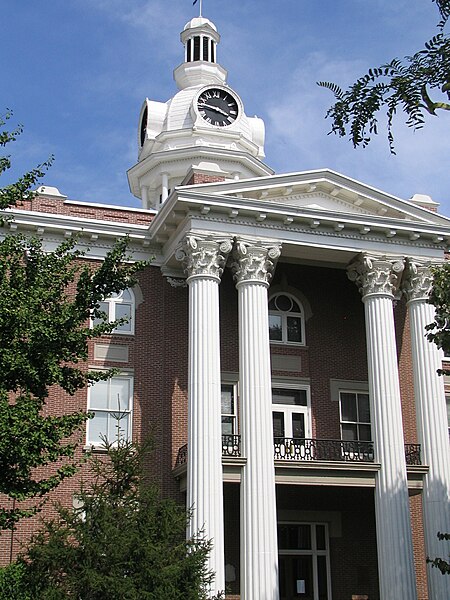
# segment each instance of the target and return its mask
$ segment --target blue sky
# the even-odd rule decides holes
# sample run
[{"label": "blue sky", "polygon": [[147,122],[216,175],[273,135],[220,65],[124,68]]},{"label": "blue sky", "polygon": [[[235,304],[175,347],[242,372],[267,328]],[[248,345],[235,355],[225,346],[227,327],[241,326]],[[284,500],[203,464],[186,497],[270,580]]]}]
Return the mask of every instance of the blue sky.
[{"label": "blue sky", "polygon": [[[54,153],[56,159],[44,182],[55,186],[72,199],[135,206],[140,202],[129,193],[126,172],[137,160],[137,122],[143,98],[166,102],[176,91],[171,72],[183,59],[183,49],[178,37],[186,22],[199,12],[190,0],[3,0],[2,7],[0,110],[14,109],[13,123],[22,123],[26,129],[18,142],[8,148],[13,157],[14,168],[0,180],[0,186]],[[323,118],[333,98],[331,93],[315,85],[317,80],[331,80],[345,86],[372,66],[416,51],[435,31],[438,11],[429,0],[203,0],[203,14],[216,23],[222,37],[217,60],[229,71],[228,83],[241,95],[248,116],[259,115],[266,123],[266,162],[279,173],[327,167],[405,199],[416,193],[428,194],[441,204],[440,211],[450,216],[450,113],[431,119],[424,130],[414,132],[402,126],[401,114],[394,129],[397,155],[391,156],[384,134],[365,149],[354,150],[350,142],[327,134],[331,124]]]}]

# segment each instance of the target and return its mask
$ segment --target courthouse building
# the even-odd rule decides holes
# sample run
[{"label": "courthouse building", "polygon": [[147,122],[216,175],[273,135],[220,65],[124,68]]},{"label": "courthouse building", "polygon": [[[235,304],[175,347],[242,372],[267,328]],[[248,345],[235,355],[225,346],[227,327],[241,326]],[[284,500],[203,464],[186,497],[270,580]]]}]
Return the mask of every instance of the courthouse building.
[{"label": "courthouse building", "polygon": [[[247,114],[238,93],[227,85],[227,72],[216,60],[219,32],[207,18],[193,18],[181,33],[185,61],[173,71],[178,90],[166,103],[145,99],[139,115],[137,163],[128,170],[130,189],[143,202],[140,210],[69,200],[55,188],[42,186],[37,197],[14,210],[10,230],[41,236],[49,249],[76,233],[92,259],[101,259],[118,238],[129,235],[135,259],[154,258],[136,287],[104,301],[109,317],[130,316],[112,335],[92,341],[88,363],[91,368],[119,367],[119,374],[71,397],[57,393],[48,404],[53,411],[87,408],[96,414],[87,424],[85,446],[99,447],[101,433],[114,437],[118,396],[125,435],[138,440],[152,430],[156,443],[153,470],[163,492],[194,508],[190,534],[202,530],[214,542],[208,565],[216,572],[213,591],[226,590],[228,598],[247,600],[352,600],[449,600],[450,578],[426,566],[426,557],[449,553],[436,532],[449,530],[450,453],[444,382],[437,374],[443,355],[425,338],[425,326],[433,320],[433,307],[427,303],[431,283],[430,266],[441,262],[450,243],[450,220],[438,213],[436,203],[424,195],[404,200],[327,169],[276,175],[264,162],[264,122]],[[0,537],[3,564],[18,550],[36,521],[30,520]],[[65,481],[52,496],[70,505],[76,495],[77,480]]]}]

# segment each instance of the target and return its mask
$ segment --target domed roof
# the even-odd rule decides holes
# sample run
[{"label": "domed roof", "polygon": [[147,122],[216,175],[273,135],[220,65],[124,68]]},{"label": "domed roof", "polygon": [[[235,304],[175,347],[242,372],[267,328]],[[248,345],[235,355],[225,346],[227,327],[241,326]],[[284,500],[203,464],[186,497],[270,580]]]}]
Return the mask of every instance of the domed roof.
[{"label": "domed roof", "polygon": [[214,31],[218,31],[215,25],[209,19],[202,17],[196,17],[192,19],[185,25],[184,30],[185,31],[189,29],[197,28],[202,26],[209,25]]}]

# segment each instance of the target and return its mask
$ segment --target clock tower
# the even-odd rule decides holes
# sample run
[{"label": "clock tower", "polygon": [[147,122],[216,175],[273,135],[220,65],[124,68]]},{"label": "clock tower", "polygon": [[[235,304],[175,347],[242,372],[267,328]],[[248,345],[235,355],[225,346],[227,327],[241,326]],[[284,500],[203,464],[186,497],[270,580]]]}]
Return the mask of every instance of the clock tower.
[{"label": "clock tower", "polygon": [[189,21],[181,34],[181,40],[184,46],[184,62],[175,69],[174,78],[179,91],[165,103],[145,99],[140,112],[138,131],[138,163],[127,172],[131,192],[142,201],[142,207],[156,209],[166,200],[171,190],[177,185],[210,181],[232,180],[273,174],[272,170],[262,162],[264,156],[264,122],[257,117],[249,117],[245,114],[244,105],[238,94],[227,85],[227,72],[216,60],[217,46],[221,38],[216,27],[210,20],[200,16]]}]

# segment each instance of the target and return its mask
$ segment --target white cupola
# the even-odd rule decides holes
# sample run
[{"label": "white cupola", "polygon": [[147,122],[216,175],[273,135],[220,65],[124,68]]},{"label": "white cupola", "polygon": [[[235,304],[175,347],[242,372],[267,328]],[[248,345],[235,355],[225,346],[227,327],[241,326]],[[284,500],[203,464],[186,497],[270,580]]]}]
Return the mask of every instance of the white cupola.
[{"label": "white cupola", "polygon": [[222,84],[226,82],[227,72],[223,67],[216,62],[217,46],[220,41],[220,36],[215,25],[210,21],[203,17],[196,17],[187,23],[180,37],[185,49],[185,62],[180,65],[174,72],[174,78],[179,89],[183,89],[190,86],[200,84],[215,83]]},{"label": "white cupola", "polygon": [[267,175],[274,172],[261,161],[264,156],[264,122],[257,117],[247,117],[239,95],[227,85],[227,70],[217,63],[217,46],[221,40],[215,24],[201,16],[193,19],[186,24],[180,36],[184,47],[184,62],[174,70],[174,78],[179,91],[165,103],[145,99],[140,112],[138,132],[138,163],[128,171],[129,186],[133,194],[142,199],[143,208],[158,208],[166,199],[175,186],[189,182],[192,174],[221,179],[238,179]]}]

